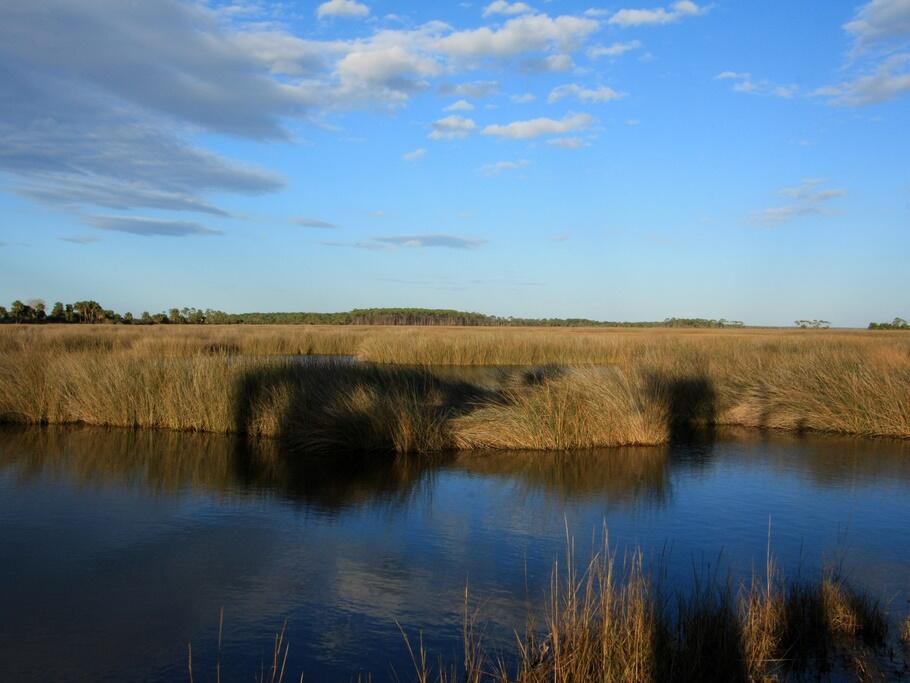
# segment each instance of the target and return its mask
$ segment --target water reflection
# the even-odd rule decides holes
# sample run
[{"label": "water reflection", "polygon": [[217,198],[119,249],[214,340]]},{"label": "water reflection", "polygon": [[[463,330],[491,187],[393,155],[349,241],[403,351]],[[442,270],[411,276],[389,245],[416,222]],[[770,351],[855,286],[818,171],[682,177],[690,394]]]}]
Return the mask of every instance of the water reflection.
[{"label": "water reflection", "polygon": [[666,551],[668,580],[685,586],[696,560],[724,556],[725,570],[747,574],[764,560],[769,517],[773,519],[775,554],[788,575],[814,571],[833,556],[843,556],[852,576],[901,611],[910,595],[910,545],[905,526],[910,514],[910,442],[815,436],[811,438],[744,430],[660,448],[627,448],[575,453],[461,453],[437,458],[287,457],[273,441],[249,442],[224,436],[72,427],[0,428],[0,678],[11,680],[183,680],[186,643],[192,640],[201,680],[212,670],[219,608],[226,609],[225,667],[232,679],[252,675],[271,648],[271,633],[288,618],[292,672],[306,671],[309,680],[349,680],[360,671],[370,671],[376,681],[393,680],[392,667],[404,677],[409,661],[395,622],[420,632],[433,653],[458,661],[462,599],[466,582],[487,623],[488,642],[506,647],[524,622],[527,606],[546,592],[553,560],[564,552],[566,531],[581,541],[607,523],[618,552],[640,546],[652,556]]}]

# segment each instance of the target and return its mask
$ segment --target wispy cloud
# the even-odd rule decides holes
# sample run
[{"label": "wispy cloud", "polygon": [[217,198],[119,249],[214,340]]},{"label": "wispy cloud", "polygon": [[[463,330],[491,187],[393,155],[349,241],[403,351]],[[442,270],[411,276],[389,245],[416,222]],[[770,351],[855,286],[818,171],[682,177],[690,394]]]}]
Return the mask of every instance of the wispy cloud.
[{"label": "wispy cloud", "polygon": [[57,239],[63,241],[79,245],[83,245],[100,241],[100,238],[96,236],[62,236]]},{"label": "wispy cloud", "polygon": [[403,154],[403,159],[410,162],[414,162],[418,161],[422,159],[426,156],[427,150],[424,148],[419,148],[412,151]]},{"label": "wispy cloud", "polygon": [[431,247],[458,249],[473,249],[485,244],[487,240],[444,234],[428,234],[422,235],[387,236],[372,238],[374,242],[402,247],[416,248]]},{"label": "wispy cloud", "polygon": [[298,217],[293,220],[294,224],[304,227],[322,229],[336,229],[340,227],[337,224],[327,221],[315,218],[305,217]]},{"label": "wispy cloud", "polygon": [[549,145],[566,149],[579,149],[588,145],[584,138],[571,136],[569,137],[562,137],[549,139],[545,142]]},{"label": "wispy cloud", "polygon": [[204,226],[196,222],[145,217],[123,216],[89,216],[87,222],[94,227],[103,230],[121,232],[148,237],[157,236],[180,237],[195,235],[205,236],[222,234],[221,232]]},{"label": "wispy cloud", "polygon": [[492,96],[498,93],[501,85],[496,81],[488,81],[474,81],[455,84],[446,84],[441,87],[439,93],[444,96],[467,97],[476,99],[480,99]]},{"label": "wispy cloud", "polygon": [[502,125],[495,124],[487,126],[483,130],[484,135],[501,137],[513,139],[529,139],[544,135],[557,135],[587,128],[593,122],[593,118],[586,114],[569,114],[560,120],[544,117],[528,120],[517,121]]},{"label": "wispy cloud", "polygon": [[514,160],[516,161],[506,160],[500,161],[493,163],[486,164],[480,168],[480,172],[486,176],[492,176],[497,175],[504,171],[515,170],[528,167],[531,162],[526,159]]},{"label": "wispy cloud", "polygon": [[876,104],[892,100],[910,91],[910,53],[902,53],[891,56],[874,67],[873,72],[858,76],[853,80],[844,82],[834,86],[827,86],[815,90],[812,95],[826,98],[828,103],[835,106],[862,106]]},{"label": "wispy cloud", "polygon": [[741,93],[771,96],[787,99],[793,98],[799,92],[799,86],[794,84],[788,85],[781,85],[765,80],[754,80],[751,73],[730,71],[722,72],[715,76],[715,80],[724,80],[733,82],[732,90]]},{"label": "wispy cloud", "polygon": [[845,24],[843,28],[852,36],[855,42],[855,49],[861,52],[876,44],[889,42],[905,38],[910,35],[910,3],[905,0],[871,0],[857,10],[856,14],[852,20]]},{"label": "wispy cloud", "polygon": [[654,25],[674,23],[684,18],[703,14],[708,11],[708,7],[698,5],[690,0],[680,0],[673,3],[669,8],[637,9],[621,9],[611,16],[608,23],[624,27],[647,25]]},{"label": "wispy cloud", "polygon": [[429,234],[380,236],[370,238],[366,240],[353,242],[325,241],[321,243],[326,246],[353,248],[371,250],[388,250],[402,248],[438,248],[461,249],[474,249],[486,244],[486,240],[472,237],[468,237],[439,233]]},{"label": "wispy cloud", "polygon": [[837,188],[824,188],[825,179],[817,178],[804,179],[799,185],[780,189],[779,193],[793,201],[786,205],[771,207],[755,212],[752,217],[753,223],[761,227],[776,227],[801,217],[833,215],[837,212],[827,206],[831,201],[846,195],[848,190]]},{"label": "wispy cloud", "polygon": [[574,97],[584,102],[593,103],[603,103],[612,101],[626,97],[625,93],[618,92],[607,86],[600,86],[593,88],[588,88],[575,84],[566,84],[555,88],[551,91],[548,97],[548,103],[554,103],[566,97]]},{"label": "wispy cloud", "polygon": [[593,46],[587,50],[588,57],[592,59],[597,59],[603,57],[618,57],[630,51],[638,49],[642,47],[642,43],[637,40],[626,42],[615,42],[608,46]]}]

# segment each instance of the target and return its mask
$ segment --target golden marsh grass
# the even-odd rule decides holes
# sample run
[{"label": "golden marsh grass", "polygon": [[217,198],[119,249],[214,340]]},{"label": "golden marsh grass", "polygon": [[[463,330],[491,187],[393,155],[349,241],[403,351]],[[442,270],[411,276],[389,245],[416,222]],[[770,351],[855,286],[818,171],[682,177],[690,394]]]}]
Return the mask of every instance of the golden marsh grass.
[{"label": "golden marsh grass", "polygon": [[[71,423],[241,433],[278,437],[295,449],[317,451],[348,450],[419,452],[467,448],[558,449],[663,443],[694,428],[721,425],[833,432],[868,436],[910,437],[910,338],[899,332],[772,330],[666,330],[330,327],[304,326],[46,326],[0,326],[0,420],[37,423]],[[493,383],[459,380],[457,372],[432,370],[432,365],[467,365],[503,365]],[[333,362],[303,363],[298,355],[350,355],[368,363]]]}]

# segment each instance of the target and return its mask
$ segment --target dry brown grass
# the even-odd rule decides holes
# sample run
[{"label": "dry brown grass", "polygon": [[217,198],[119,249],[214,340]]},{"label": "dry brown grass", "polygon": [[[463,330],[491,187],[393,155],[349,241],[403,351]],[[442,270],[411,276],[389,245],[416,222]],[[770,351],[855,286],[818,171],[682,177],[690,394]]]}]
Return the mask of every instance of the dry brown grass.
[{"label": "dry brown grass", "polygon": [[[562,449],[665,442],[694,427],[719,424],[794,430],[814,430],[873,436],[910,437],[910,338],[902,333],[782,330],[660,330],[441,328],[173,326],[0,326],[0,420],[30,422],[70,422],[224,432],[241,431],[285,438],[295,446],[320,451],[335,447],[411,451],[468,448]],[[473,380],[474,389],[447,373],[414,367],[434,363],[538,364],[553,361],[560,364],[531,371],[504,367],[495,382]],[[379,363],[357,365],[305,366],[288,357],[308,354],[353,355]]]},{"label": "dry brown grass", "polygon": [[554,568],[542,629],[530,622],[512,657],[491,659],[478,638],[477,615],[465,609],[465,660],[463,670],[442,669],[434,672],[427,664],[431,657],[421,648],[413,657],[416,681],[498,681],[502,683],[679,682],[714,680],[749,682],[807,680],[834,675],[837,680],[864,680],[887,659],[887,626],[880,606],[829,575],[821,581],[787,584],[768,561],[767,575],[739,588],[738,593],[711,579],[698,579],[693,591],[669,597],[656,586],[644,568],[641,553],[634,553],[619,567],[607,547],[578,575],[570,559],[566,569]]}]

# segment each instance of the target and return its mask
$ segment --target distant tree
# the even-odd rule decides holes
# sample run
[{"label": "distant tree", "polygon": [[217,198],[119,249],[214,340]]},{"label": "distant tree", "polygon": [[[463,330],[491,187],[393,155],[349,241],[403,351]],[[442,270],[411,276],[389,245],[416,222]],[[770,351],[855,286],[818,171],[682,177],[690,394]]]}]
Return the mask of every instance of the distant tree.
[{"label": "distant tree", "polygon": [[28,306],[19,300],[15,300],[11,303],[10,314],[14,322],[23,322],[26,318]]},{"label": "distant tree", "polygon": [[80,322],[92,324],[104,321],[104,310],[98,302],[89,300],[77,302],[73,305],[75,314],[77,315]]},{"label": "distant tree", "polygon": [[57,302],[53,305],[50,317],[50,319],[55,322],[63,322],[65,319],[64,306],[62,302]]},{"label": "distant tree", "polygon": [[168,312],[167,316],[170,323],[177,324],[184,322],[179,309],[175,308],[171,308]]},{"label": "distant tree", "polygon": [[152,318],[148,311],[144,311],[141,315],[141,320],[142,324],[152,324]]},{"label": "distant tree", "polygon": [[5,322],[9,319],[9,314],[6,308],[2,306],[0,306],[0,322]]},{"label": "distant tree", "polygon": [[131,312],[127,312],[123,315],[122,319],[125,324],[132,324],[134,320],[133,315]]},{"label": "distant tree", "polygon": [[64,308],[64,318],[66,322],[70,323],[75,321],[75,315],[74,308],[73,304],[66,304]]}]

